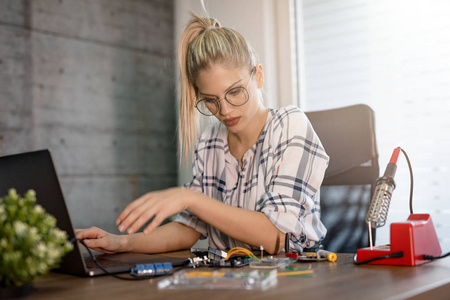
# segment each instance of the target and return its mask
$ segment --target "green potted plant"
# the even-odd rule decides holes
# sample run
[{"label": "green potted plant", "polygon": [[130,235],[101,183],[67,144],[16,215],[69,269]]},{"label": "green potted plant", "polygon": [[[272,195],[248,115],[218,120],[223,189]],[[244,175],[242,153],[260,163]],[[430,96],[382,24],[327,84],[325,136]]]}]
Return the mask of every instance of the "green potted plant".
[{"label": "green potted plant", "polygon": [[0,199],[0,298],[14,296],[14,293],[30,293],[33,281],[46,273],[51,269],[58,265],[63,255],[72,249],[72,244],[68,241],[67,234],[56,227],[56,219],[45,211],[40,205],[36,204],[36,193],[31,189],[21,198],[14,189],[10,189],[8,194]]}]

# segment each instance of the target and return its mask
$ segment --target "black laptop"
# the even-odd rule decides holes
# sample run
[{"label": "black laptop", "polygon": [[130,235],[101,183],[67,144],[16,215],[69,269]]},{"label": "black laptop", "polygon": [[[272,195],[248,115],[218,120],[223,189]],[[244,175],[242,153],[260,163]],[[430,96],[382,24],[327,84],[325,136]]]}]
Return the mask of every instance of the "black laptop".
[{"label": "black laptop", "polygon": [[[0,195],[5,196],[10,188],[15,188],[20,196],[32,188],[36,193],[37,201],[46,211],[57,219],[57,227],[67,232],[69,239],[73,239],[75,234],[50,153],[48,150],[37,151],[0,157]],[[96,258],[105,269],[110,273],[120,273],[129,272],[136,264],[170,262],[177,266],[181,264],[186,260],[183,258],[178,258],[159,255],[153,255],[133,253],[104,254],[96,253]],[[59,271],[70,274],[85,276],[93,276],[105,274],[105,272],[98,267],[81,244],[75,241],[73,250],[64,256],[59,268],[54,271]]]}]

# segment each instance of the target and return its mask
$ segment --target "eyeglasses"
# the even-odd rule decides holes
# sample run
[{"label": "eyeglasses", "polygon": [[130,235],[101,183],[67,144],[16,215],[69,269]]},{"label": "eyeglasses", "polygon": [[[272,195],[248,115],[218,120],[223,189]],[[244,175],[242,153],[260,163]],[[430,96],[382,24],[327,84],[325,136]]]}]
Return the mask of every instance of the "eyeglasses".
[{"label": "eyeglasses", "polygon": [[241,106],[247,103],[249,99],[248,87],[250,83],[255,70],[255,68],[253,68],[250,73],[249,81],[248,82],[247,87],[235,87],[231,89],[226,92],[224,98],[212,97],[206,97],[198,100],[195,106],[200,113],[206,116],[212,116],[218,113],[220,109],[220,100],[224,99],[230,104],[234,106]]}]

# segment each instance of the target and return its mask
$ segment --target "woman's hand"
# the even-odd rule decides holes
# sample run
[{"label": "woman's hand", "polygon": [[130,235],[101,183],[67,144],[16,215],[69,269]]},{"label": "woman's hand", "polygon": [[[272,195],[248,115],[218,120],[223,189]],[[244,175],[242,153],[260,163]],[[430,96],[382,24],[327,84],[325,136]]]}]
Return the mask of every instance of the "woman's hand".
[{"label": "woman's hand", "polygon": [[88,229],[76,229],[75,231],[77,239],[82,241],[85,245],[94,250],[97,251],[110,254],[120,252],[127,252],[124,248],[126,236],[123,236],[111,234],[96,227],[92,227]]},{"label": "woman's hand", "polygon": [[187,209],[188,207],[187,200],[190,194],[194,192],[184,188],[172,188],[160,191],[152,192],[146,194],[129,204],[116,220],[116,224],[121,232],[127,231],[129,234],[134,233],[148,221],[154,217],[151,223],[144,229],[144,234],[147,234],[151,232],[156,228],[166,219]]}]

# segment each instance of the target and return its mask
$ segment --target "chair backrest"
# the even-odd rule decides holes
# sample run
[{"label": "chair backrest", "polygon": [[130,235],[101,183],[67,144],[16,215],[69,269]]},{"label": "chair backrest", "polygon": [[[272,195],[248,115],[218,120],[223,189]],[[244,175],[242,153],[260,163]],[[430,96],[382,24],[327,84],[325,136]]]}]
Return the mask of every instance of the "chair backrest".
[{"label": "chair backrest", "polygon": [[[379,176],[378,156],[375,133],[374,114],[373,110],[367,105],[360,104],[351,106],[321,111],[305,112],[330,158],[329,166],[326,171],[323,183],[320,190],[321,200],[321,219],[327,229],[327,235],[322,244],[326,250],[343,253],[355,253],[358,248],[367,247],[369,243],[368,227],[364,220],[367,213],[376,180]],[[373,229],[373,240],[375,240],[375,233]]]}]

